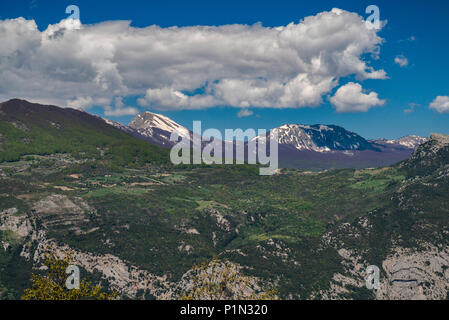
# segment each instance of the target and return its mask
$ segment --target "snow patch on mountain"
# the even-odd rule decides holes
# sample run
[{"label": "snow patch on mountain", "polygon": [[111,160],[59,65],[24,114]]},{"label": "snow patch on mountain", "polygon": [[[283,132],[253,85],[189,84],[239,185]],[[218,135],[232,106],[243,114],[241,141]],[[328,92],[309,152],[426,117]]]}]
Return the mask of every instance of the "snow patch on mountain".
[{"label": "snow patch on mountain", "polygon": [[[332,125],[325,125],[319,124],[315,125],[285,124],[270,131],[270,136],[277,132],[278,138],[278,143],[282,145],[287,145],[299,150],[316,151],[314,152],[326,153],[336,151],[359,150],[375,149],[370,143],[360,136],[355,133],[338,126]],[[267,137],[259,135],[252,140],[264,139]]]},{"label": "snow patch on mountain", "polygon": [[116,128],[122,131],[130,134],[135,132],[135,130],[129,127],[118,122],[103,118],[104,121],[108,124],[115,127]]},{"label": "snow patch on mountain", "polygon": [[160,130],[164,131],[168,133],[167,137],[168,141],[172,132],[177,132],[179,136],[190,139],[191,134],[189,130],[175,122],[169,118],[163,115],[150,112],[144,112],[139,114],[130,122],[128,126],[136,130],[141,134],[145,136],[153,136],[156,130]]},{"label": "snow patch on mountain", "polygon": [[419,145],[429,140],[427,138],[415,135],[407,135],[409,136],[405,136],[398,139],[387,139],[371,140],[376,143],[395,145],[399,145],[405,147],[405,148],[414,149]]}]

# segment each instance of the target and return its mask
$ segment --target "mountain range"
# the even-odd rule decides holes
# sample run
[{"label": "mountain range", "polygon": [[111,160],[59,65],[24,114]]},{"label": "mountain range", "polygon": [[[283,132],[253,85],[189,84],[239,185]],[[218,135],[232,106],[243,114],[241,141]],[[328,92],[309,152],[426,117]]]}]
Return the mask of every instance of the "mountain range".
[{"label": "mountain range", "polygon": [[[317,124],[313,125],[287,124],[270,130],[267,135],[276,132],[278,136],[279,162],[281,166],[309,170],[319,170],[337,168],[364,168],[385,166],[396,163],[409,157],[416,147],[427,140],[427,138],[412,135],[393,140],[382,139],[372,140],[367,140],[355,133],[338,126]],[[140,139],[162,147],[169,148],[175,144],[170,139],[171,133],[176,131],[180,136],[191,140],[194,135],[191,131],[165,116],[150,112],[143,112],[135,117],[127,126],[108,120],[104,120],[109,124]],[[257,140],[261,137],[256,137],[251,140]],[[203,142],[203,147],[208,144]]]},{"label": "mountain range", "polygon": [[[279,163],[281,167],[295,168],[306,170],[318,170],[348,168],[362,168],[379,167],[394,164],[409,157],[418,144],[426,142],[426,138],[415,136],[408,136],[395,140],[380,139],[376,140],[367,140],[355,133],[335,125],[304,125],[288,124],[271,130],[267,134],[278,133],[278,147]],[[63,138],[58,135],[59,117],[66,116],[73,119],[69,121],[88,120],[89,126],[104,128],[105,134],[113,127],[126,134],[153,145],[169,149],[175,144],[170,139],[171,133],[176,131],[179,136],[192,140],[193,132],[165,116],[149,112],[140,113],[127,125],[69,108],[65,109],[52,106],[44,106],[27,102],[23,100],[14,99],[1,104],[4,111],[9,111],[10,123],[14,126],[22,129],[24,135],[10,151],[7,157],[17,157],[24,148],[33,150],[41,148],[42,143]],[[36,124],[42,128],[47,127],[55,134],[38,142],[36,133],[27,135],[28,129],[20,118],[27,115],[37,116],[41,114],[46,114],[46,120],[36,119]],[[59,148],[73,149],[82,144],[78,140],[69,146],[58,146],[55,151]],[[114,146],[114,148],[127,149],[132,148],[134,141],[129,145]],[[90,149],[96,152],[97,146],[91,144]],[[76,139],[77,132],[68,139]],[[202,142],[202,149],[206,146],[208,142]],[[123,157],[129,157],[127,153],[122,153]],[[258,135],[253,140],[262,138]],[[111,137],[117,136],[117,131]],[[72,125],[67,123],[68,128]],[[63,145],[68,141],[64,140]]]},{"label": "mountain range", "polygon": [[[215,257],[232,265],[241,275],[248,276],[261,288],[273,289],[280,299],[448,299],[449,288],[449,135],[433,134],[412,152],[410,157],[393,165],[374,169],[353,169],[311,171],[283,168],[271,176],[260,176],[257,165],[193,165],[175,166],[170,163],[167,149],[144,141],[141,134],[118,124],[109,125],[105,120],[81,111],[28,103],[22,100],[11,100],[0,105],[0,299],[18,299],[30,284],[30,275],[46,273],[42,267],[46,252],[50,251],[60,258],[70,251],[83,276],[107,290],[117,290],[121,299],[178,299],[195,284],[195,266],[210,263]],[[283,143],[293,150],[325,155],[351,153],[382,154],[386,148],[412,149],[400,142],[368,141],[339,127],[290,125],[281,129]],[[134,121],[141,131],[152,125],[166,132],[178,127],[166,119],[156,121],[151,114]],[[380,269],[379,289],[373,290],[366,287],[366,268],[373,265]],[[401,141],[405,143],[421,140],[410,137]],[[248,296],[258,290],[251,288]],[[316,148],[309,151],[297,148]]]}]

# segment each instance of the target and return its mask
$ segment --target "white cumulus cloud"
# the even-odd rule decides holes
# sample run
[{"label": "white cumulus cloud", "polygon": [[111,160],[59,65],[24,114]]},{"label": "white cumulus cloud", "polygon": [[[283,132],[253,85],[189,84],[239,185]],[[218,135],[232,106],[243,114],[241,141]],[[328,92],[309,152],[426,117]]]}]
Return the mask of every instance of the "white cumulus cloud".
[{"label": "white cumulus cloud", "polygon": [[436,110],[439,113],[449,113],[449,96],[437,96],[429,106],[429,108]]},{"label": "white cumulus cloud", "polygon": [[340,113],[349,112],[364,112],[368,111],[371,107],[381,106],[385,104],[385,100],[379,100],[377,92],[363,93],[362,86],[357,83],[350,82],[345,85],[340,87],[333,96],[329,99],[331,103],[336,109],[336,111]]},{"label": "white cumulus cloud", "polygon": [[115,100],[115,109],[110,106],[105,106],[105,109],[104,114],[107,116],[114,117],[118,117],[128,115],[135,115],[140,112],[137,108],[126,106],[123,102],[123,98],[121,97],[116,97]]},{"label": "white cumulus cloud", "polygon": [[304,18],[299,22],[277,27],[264,27],[260,24],[248,25],[200,26],[162,28],[158,26],[139,28],[131,27],[129,21],[112,21],[83,26],[79,21],[64,20],[40,32],[33,20],[27,20],[23,18],[0,20],[0,101],[16,97],[82,109],[101,105],[110,115],[131,114],[137,110],[130,107],[111,106],[118,97],[137,96],[139,105],[161,110],[174,109],[200,109],[217,106],[231,106],[239,108],[261,107],[296,108],[322,104],[322,97],[330,93],[342,77],[353,76],[358,80],[371,79],[383,79],[387,77],[385,71],[373,69],[367,60],[370,55],[374,60],[378,55],[383,39],[377,35],[378,30],[366,28],[364,18],[355,13],[337,9]]},{"label": "white cumulus cloud", "polygon": [[400,67],[404,67],[408,66],[409,63],[408,58],[407,58],[403,55],[399,55],[395,57],[394,62],[400,66]]},{"label": "white cumulus cloud", "polygon": [[246,117],[250,116],[254,114],[254,112],[248,109],[244,109],[246,108],[242,109],[238,112],[237,117],[239,118]]}]

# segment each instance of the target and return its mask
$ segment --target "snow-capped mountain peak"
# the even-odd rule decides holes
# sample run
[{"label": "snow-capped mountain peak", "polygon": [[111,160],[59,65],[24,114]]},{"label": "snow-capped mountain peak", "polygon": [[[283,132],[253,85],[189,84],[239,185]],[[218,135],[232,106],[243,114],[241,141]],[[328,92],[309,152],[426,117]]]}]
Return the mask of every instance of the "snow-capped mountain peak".
[{"label": "snow-capped mountain peak", "polygon": [[[177,132],[181,136],[188,138],[190,137],[190,131],[184,127],[175,122],[169,118],[163,115],[150,112],[147,111],[137,115],[129,124],[128,126],[136,130],[141,134],[145,136],[151,136],[157,131],[164,131],[168,133]],[[168,137],[169,140],[169,134]]]},{"label": "snow-capped mountain peak", "polygon": [[414,149],[419,145],[429,140],[427,138],[415,135],[407,135],[409,136],[405,136],[398,139],[385,139],[373,140],[373,142],[377,143],[395,145],[399,145],[406,148],[410,149]]},{"label": "snow-capped mountain peak", "polygon": [[144,112],[134,117],[128,126],[122,124],[108,119],[102,119],[108,124],[139,139],[164,147],[170,147],[176,143],[170,140],[171,132],[177,132],[179,136],[191,140],[192,134],[189,130],[167,117],[163,115],[150,112]]},{"label": "snow-capped mountain peak", "polygon": [[408,148],[413,149],[419,145],[427,141],[429,139],[419,136],[413,135],[409,135],[395,140],[396,142],[397,143]]},{"label": "snow-capped mountain peak", "polygon": [[[360,136],[339,126],[318,124],[314,125],[288,124],[285,124],[277,128],[271,129],[270,134],[277,133],[278,137],[278,143],[282,145],[287,145],[298,150],[302,150],[320,152],[327,152],[349,150],[360,150],[373,149],[370,143]],[[254,139],[260,139],[265,137],[258,136]]]}]

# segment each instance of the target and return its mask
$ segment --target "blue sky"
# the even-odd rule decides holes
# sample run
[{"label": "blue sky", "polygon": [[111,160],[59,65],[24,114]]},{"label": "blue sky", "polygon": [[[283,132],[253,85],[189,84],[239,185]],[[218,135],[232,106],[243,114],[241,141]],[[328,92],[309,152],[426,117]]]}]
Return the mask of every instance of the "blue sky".
[{"label": "blue sky", "polygon": [[[204,128],[265,128],[269,129],[287,123],[314,124],[319,123],[340,125],[367,138],[395,138],[410,134],[427,136],[432,132],[449,133],[449,113],[439,113],[428,106],[438,96],[449,96],[449,83],[447,79],[449,68],[449,1],[436,1],[399,0],[393,1],[298,1],[236,1],[232,0],[196,1],[140,1],[136,0],[118,1],[47,1],[41,0],[19,1],[0,1],[0,20],[22,17],[35,20],[40,31],[45,30],[49,24],[55,24],[66,17],[65,8],[72,3],[80,8],[81,21],[83,25],[112,20],[131,20],[131,26],[140,28],[155,25],[165,28],[175,26],[220,26],[230,24],[253,24],[259,22],[265,27],[285,26],[292,22],[297,23],[302,19],[336,7],[367,17],[364,9],[373,3],[379,7],[381,20],[387,20],[387,25],[377,34],[385,40],[380,46],[380,52],[377,60],[370,60],[369,64],[376,69],[384,69],[389,79],[367,79],[359,82],[352,76],[342,77],[334,88],[323,96],[323,103],[314,107],[282,108],[246,108],[254,113],[246,117],[237,117],[238,108],[222,106],[195,110],[169,110],[155,111],[164,114],[190,129],[194,120],[202,120]],[[371,108],[366,112],[338,113],[328,100],[343,85],[352,81],[360,83],[366,92],[376,91],[380,99],[386,99],[384,106]],[[153,110],[153,106],[143,107],[136,102],[140,96],[129,95],[123,98],[123,103],[140,111]],[[93,105],[87,111],[104,116],[104,107]],[[126,124],[133,116],[129,115],[118,117],[106,117]],[[397,56],[407,57],[408,65],[402,67],[394,61]]]}]

